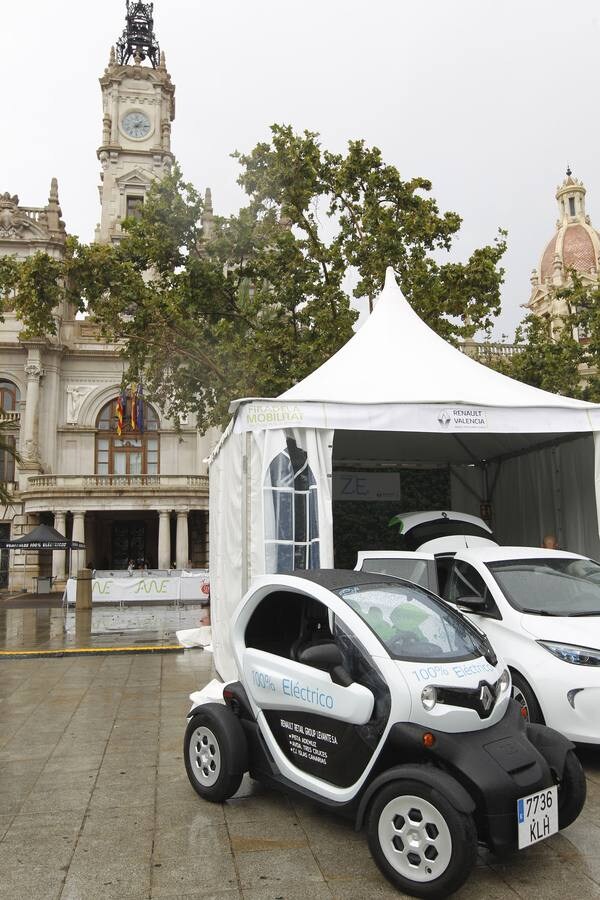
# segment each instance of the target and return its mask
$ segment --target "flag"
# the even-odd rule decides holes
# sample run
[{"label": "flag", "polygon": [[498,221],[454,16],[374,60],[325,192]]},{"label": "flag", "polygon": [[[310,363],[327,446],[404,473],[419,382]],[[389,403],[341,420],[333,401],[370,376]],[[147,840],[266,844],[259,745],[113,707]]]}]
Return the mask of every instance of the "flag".
[{"label": "flag", "polygon": [[125,394],[122,390],[117,399],[116,409],[117,413],[117,432],[118,436],[121,436],[123,428],[123,424],[125,408]]},{"label": "flag", "polygon": [[137,387],[136,421],[138,430],[143,434],[144,428],[144,420],[143,397],[143,387],[140,382]]},{"label": "flag", "polygon": [[136,389],[132,384],[130,390],[130,416],[131,426],[132,430],[136,430],[136,416],[137,400]]}]

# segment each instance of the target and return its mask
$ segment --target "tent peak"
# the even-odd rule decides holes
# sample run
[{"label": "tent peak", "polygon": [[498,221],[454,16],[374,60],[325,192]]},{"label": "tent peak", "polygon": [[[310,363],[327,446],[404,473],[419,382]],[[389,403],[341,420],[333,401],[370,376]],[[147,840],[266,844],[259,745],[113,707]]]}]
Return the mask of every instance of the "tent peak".
[{"label": "tent peak", "polygon": [[399,289],[398,283],[397,281],[395,272],[392,266],[388,266],[386,269],[384,289],[394,288]]}]

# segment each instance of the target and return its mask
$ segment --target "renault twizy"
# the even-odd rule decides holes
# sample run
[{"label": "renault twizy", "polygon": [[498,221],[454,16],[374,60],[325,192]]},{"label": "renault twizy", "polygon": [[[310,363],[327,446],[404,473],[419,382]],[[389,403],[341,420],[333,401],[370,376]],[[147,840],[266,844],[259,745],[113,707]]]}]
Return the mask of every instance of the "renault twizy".
[{"label": "renault twizy", "polygon": [[371,853],[385,876],[401,890],[418,897],[445,897],[467,880],[480,842],[499,854],[540,841],[576,819],[585,801],[585,778],[572,744],[552,729],[526,723],[511,696],[510,674],[480,630],[424,587],[386,575],[338,570],[320,570],[260,577],[241,601],[231,623],[232,644],[239,680],[223,684],[214,681],[193,695],[184,745],[185,766],[193,788],[206,800],[220,802],[234,796],[246,771],[254,778],[308,798],[353,818],[357,830],[365,824]]}]

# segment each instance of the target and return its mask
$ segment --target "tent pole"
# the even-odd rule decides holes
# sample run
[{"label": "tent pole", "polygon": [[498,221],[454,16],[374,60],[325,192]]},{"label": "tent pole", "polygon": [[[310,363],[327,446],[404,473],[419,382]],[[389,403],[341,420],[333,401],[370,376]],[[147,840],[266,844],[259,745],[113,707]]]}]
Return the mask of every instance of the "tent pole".
[{"label": "tent pole", "polygon": [[246,432],[244,441],[242,455],[242,492],[241,515],[242,565],[241,579],[242,595],[248,590],[249,582],[249,569],[250,551],[249,546],[252,538],[250,526],[251,522],[250,507],[251,479],[251,432]]},{"label": "tent pole", "polygon": [[560,548],[564,547],[563,536],[562,497],[560,470],[561,466],[560,453],[560,447],[556,446],[551,448],[551,468],[553,491],[553,500],[556,530],[556,537]]}]

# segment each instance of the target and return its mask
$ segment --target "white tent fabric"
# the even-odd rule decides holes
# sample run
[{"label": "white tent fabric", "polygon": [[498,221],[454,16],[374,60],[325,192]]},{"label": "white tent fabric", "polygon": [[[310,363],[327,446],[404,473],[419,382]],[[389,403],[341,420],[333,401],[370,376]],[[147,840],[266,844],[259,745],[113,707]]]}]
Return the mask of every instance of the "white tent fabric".
[{"label": "white tent fabric", "polygon": [[[418,318],[403,296],[389,268],[383,290],[368,321],[332,358],[277,399],[243,399],[232,403],[234,418],[212,456],[210,465],[211,597],[218,609],[212,623],[226,620],[253,576],[266,572],[264,478],[274,456],[291,438],[309,456],[318,494],[321,566],[333,559],[331,479],[335,466],[449,466],[451,474],[453,508],[479,513],[479,502],[493,502],[495,529],[503,541],[538,544],[545,533],[558,533],[567,549],[598,555],[598,497],[600,490],[600,406],[534,389],[483,366],[444,341]],[[219,654],[218,628],[214,628],[216,668],[224,675],[227,653]]]}]

